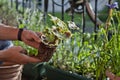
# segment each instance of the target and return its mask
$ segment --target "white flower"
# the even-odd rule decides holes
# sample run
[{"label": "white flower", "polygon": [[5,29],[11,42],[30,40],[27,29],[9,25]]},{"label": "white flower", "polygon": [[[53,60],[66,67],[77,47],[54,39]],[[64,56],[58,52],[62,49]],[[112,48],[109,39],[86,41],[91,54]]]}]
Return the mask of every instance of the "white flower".
[{"label": "white flower", "polygon": [[64,28],[64,23],[63,25],[62,21],[58,21],[57,24],[59,27]]},{"label": "white flower", "polygon": [[71,29],[77,29],[78,31],[79,27],[77,27],[75,23],[71,21],[68,21],[68,27]]}]

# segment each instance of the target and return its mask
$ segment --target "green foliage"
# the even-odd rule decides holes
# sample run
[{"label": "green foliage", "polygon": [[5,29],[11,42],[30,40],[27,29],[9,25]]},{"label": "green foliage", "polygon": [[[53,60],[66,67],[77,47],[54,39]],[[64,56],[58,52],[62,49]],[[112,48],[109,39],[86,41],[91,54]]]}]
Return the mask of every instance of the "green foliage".
[{"label": "green foliage", "polygon": [[[25,14],[18,15],[17,18],[18,23],[19,27],[18,25],[19,28],[24,28],[35,31],[36,32],[42,32],[47,26],[44,25],[43,20],[43,13],[36,9],[35,10],[29,9],[27,8],[24,13]],[[20,46],[24,47],[25,50],[26,48],[28,55],[37,55],[38,54],[38,50],[30,46],[26,45],[22,42],[20,42],[16,41],[15,43],[14,41],[15,45],[22,45]]]},{"label": "green foliage", "polygon": [[[106,78],[105,74],[105,70],[111,68],[111,71],[119,75],[119,64],[120,54],[119,56],[120,48],[119,44],[120,40],[120,12],[115,10],[113,10],[113,14],[111,18],[110,19],[111,24],[108,29],[105,28],[106,24],[106,23],[101,25],[97,33],[82,33],[82,31],[81,29],[77,29],[72,35],[72,37],[66,40],[60,41],[60,42],[50,62],[48,63],[58,68],[62,69],[66,71],[74,72],[87,77],[93,78],[97,80],[100,79],[102,80]],[[21,27],[26,27],[29,29],[36,31],[44,31],[45,28],[46,30],[48,29],[53,27],[50,25],[54,25],[53,24],[44,26],[44,24],[42,21],[42,16],[40,17],[41,12],[40,14],[38,11],[32,11],[32,12],[25,14],[24,13],[24,18],[22,18],[22,24],[18,25]],[[25,45],[25,49],[29,50],[30,53],[36,53],[36,51],[31,48],[26,48],[26,46]],[[112,35],[109,40],[108,36],[108,32],[110,32]],[[58,27],[58,23],[54,22],[55,26],[56,24]],[[52,37],[49,37],[50,41],[51,41]],[[115,24],[114,19],[117,20]],[[97,36],[96,40],[95,37],[95,36]],[[48,34],[49,30],[47,32]],[[44,33],[46,33],[45,31]],[[47,35],[49,36],[49,34]]]},{"label": "green foliage", "polygon": [[[120,22],[120,11],[115,11],[117,10],[113,9],[112,17],[108,19],[111,19],[109,20],[111,24],[108,26],[106,26],[107,22],[101,25],[97,33],[82,33],[81,30],[77,32],[74,33],[72,37],[68,40],[61,42],[61,45],[58,46],[58,48],[51,61],[50,64],[55,66],[66,71],[75,72],[76,72],[81,75],[87,76],[88,77],[93,78],[97,80],[102,80],[106,78],[105,73],[106,69],[110,69],[113,72],[118,75],[120,75],[119,71],[120,67],[119,68],[120,58]],[[104,28],[107,27],[108,27],[108,29]],[[95,37],[95,36],[97,36],[96,40]],[[84,38],[84,42],[83,40]],[[108,37],[109,36],[111,37]]]},{"label": "green foliage", "polygon": [[[111,24],[108,26],[107,25],[108,29],[104,28],[106,27],[106,23],[102,24],[99,29],[97,33],[82,33],[82,31],[81,29],[77,29],[73,34],[72,32],[72,37],[68,39],[61,41],[60,41],[55,53],[54,54],[50,62],[48,63],[58,68],[62,69],[66,71],[78,73],[78,74],[83,75],[88,77],[93,78],[97,80],[103,80],[106,78],[105,74],[105,70],[108,69],[109,69],[114,73],[117,75],[120,75],[119,69],[120,69],[119,65],[120,61],[120,20],[120,11],[113,10],[113,12],[112,16],[109,21],[110,21]],[[39,12],[40,11],[36,9],[34,10],[26,9],[24,14],[17,17],[18,19],[19,28],[25,28],[36,31],[37,32],[41,32],[48,33],[44,36],[48,36],[45,38],[49,38],[46,40],[50,40],[50,42],[54,40],[53,36],[49,36],[48,32],[49,33],[53,35],[54,33],[49,32],[49,28],[51,30],[53,23],[51,23],[50,19],[50,15],[48,18],[49,24],[48,21],[46,25],[44,25],[43,18],[43,13]],[[24,47],[24,48],[28,50],[28,53],[31,53],[37,55],[37,50],[29,46],[25,46],[25,44],[21,42],[15,42],[16,45],[20,45]],[[58,22],[54,22],[55,27],[56,26],[59,26]],[[67,16],[67,20],[66,20],[61,23],[67,22],[69,18]],[[108,37],[109,34],[107,33],[111,33],[110,40]],[[64,26],[69,26],[65,24]],[[95,36],[97,36],[96,40],[95,37]],[[67,30],[66,28],[63,29]],[[60,16],[60,14],[57,15]],[[60,36],[61,38],[61,33]],[[56,33],[55,34],[56,36]],[[58,34],[59,36],[59,33]]]},{"label": "green foliage", "polygon": [[[23,16],[25,17],[18,16],[18,21],[19,25],[18,23],[19,26],[17,27],[22,28],[26,28],[30,30],[33,30],[38,32],[42,32],[43,34],[44,35],[40,36],[41,41],[46,45],[49,47],[54,47],[58,46],[59,42],[59,41],[64,39],[65,40],[66,38],[70,38],[71,37],[71,33],[68,28],[69,25],[70,27],[70,24],[71,24],[73,23],[69,23],[68,24],[64,22],[58,18],[53,16],[50,14],[48,14],[50,18],[50,23],[51,21],[52,25],[44,25],[43,20],[43,16],[42,12],[39,12],[41,11],[35,9],[35,10],[32,11],[31,9],[26,9],[26,11]],[[33,53],[35,51],[35,55],[37,55],[38,53],[36,54],[37,50],[36,52],[34,49]],[[26,50],[27,49],[29,50],[30,48],[26,46]],[[32,48],[29,52],[33,50]],[[74,26],[74,25],[72,26],[73,28]]]},{"label": "green foliage", "polygon": [[7,25],[16,26],[17,26],[17,22],[16,17],[18,14],[15,9],[13,9],[8,5],[8,1],[6,0],[1,0],[0,3],[0,17],[1,23],[3,23]]}]

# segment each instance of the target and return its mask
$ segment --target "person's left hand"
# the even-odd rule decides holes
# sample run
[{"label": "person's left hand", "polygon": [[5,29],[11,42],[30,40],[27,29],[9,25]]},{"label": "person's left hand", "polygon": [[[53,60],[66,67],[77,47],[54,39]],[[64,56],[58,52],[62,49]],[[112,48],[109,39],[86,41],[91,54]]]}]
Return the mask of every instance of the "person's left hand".
[{"label": "person's left hand", "polygon": [[[22,33],[21,37],[22,41],[28,45],[38,49],[39,48],[39,44],[41,41],[39,37],[36,33],[37,32],[34,32],[30,30],[24,30]],[[42,34],[41,33],[41,35],[42,35]]]}]

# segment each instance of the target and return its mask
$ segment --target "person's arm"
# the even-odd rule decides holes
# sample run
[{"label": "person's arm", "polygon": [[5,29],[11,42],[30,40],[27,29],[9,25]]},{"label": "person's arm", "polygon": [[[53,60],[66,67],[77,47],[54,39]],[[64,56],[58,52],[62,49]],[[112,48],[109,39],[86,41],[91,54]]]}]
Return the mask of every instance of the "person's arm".
[{"label": "person's arm", "polygon": [[[16,28],[12,27],[2,24],[0,24],[0,40],[18,40],[18,39],[22,41],[28,45],[33,47],[39,49],[39,45],[41,41],[39,37],[36,32],[29,30],[22,30],[22,32],[20,32],[21,29]],[[40,62],[43,60],[38,59],[33,56],[33,58],[31,55],[31,57],[27,55],[23,52],[20,52],[24,50],[22,47],[18,46],[14,46],[7,49],[3,50],[0,50],[0,61],[7,62],[11,62],[17,64],[15,63],[20,64],[24,64],[34,62]],[[19,34],[21,35],[18,35]]]},{"label": "person's arm", "polygon": [[17,40],[17,36],[19,28],[18,30],[18,28],[14,28],[3,24],[0,24],[0,40]]},{"label": "person's arm", "polygon": [[[41,41],[39,37],[36,33],[36,32],[29,30],[25,30],[25,29],[20,33],[19,37],[21,40],[22,41],[28,45],[38,49],[39,48],[39,44]],[[20,31],[20,29],[13,27],[8,26],[3,24],[0,24],[0,40],[18,40],[18,35]]]},{"label": "person's arm", "polygon": [[23,64],[30,63],[41,62],[41,60],[36,58],[25,55],[23,51],[25,50],[20,46],[14,46],[7,49],[3,50],[0,50],[0,61],[7,62],[9,62],[17,64]]},{"label": "person's arm", "polygon": [[106,70],[106,76],[110,78],[110,80],[120,80],[120,77],[118,76],[117,76],[108,70]]}]

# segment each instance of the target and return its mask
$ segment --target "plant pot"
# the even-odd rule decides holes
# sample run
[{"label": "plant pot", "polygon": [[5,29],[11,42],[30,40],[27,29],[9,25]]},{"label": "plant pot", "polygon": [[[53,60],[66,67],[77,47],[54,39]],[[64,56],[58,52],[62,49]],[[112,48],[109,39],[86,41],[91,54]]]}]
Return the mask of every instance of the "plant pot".
[{"label": "plant pot", "polygon": [[53,67],[49,65],[43,65],[43,66],[40,70],[40,75],[43,76],[47,77],[47,80],[92,80],[90,79],[85,77],[77,74],[67,72]]},{"label": "plant pot", "polygon": [[[28,80],[41,80],[41,76],[39,74],[38,67],[36,67],[36,63],[28,63],[30,64],[25,64],[23,68],[22,75],[22,77]],[[39,68],[41,68],[40,65]]]},{"label": "plant pot", "polygon": [[24,66],[21,65],[13,65],[9,66],[0,66],[0,80],[21,80],[22,71],[22,67]]},{"label": "plant pot", "polygon": [[[21,75],[22,75],[22,67],[23,67],[23,65],[15,64],[14,65],[10,63],[9,65],[9,62],[6,64],[6,62],[3,63],[3,64],[0,65],[0,80],[21,80]],[[11,41],[5,41],[4,40],[2,41],[2,40],[0,40],[0,50],[3,50],[9,48],[9,47],[13,46],[13,43]],[[5,64],[4,64],[5,63]]]}]

